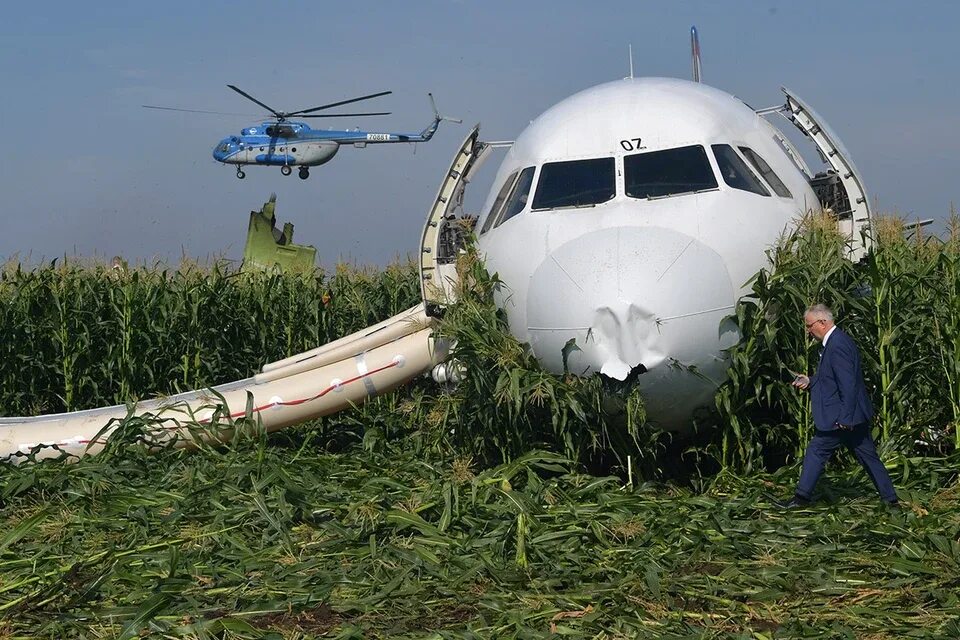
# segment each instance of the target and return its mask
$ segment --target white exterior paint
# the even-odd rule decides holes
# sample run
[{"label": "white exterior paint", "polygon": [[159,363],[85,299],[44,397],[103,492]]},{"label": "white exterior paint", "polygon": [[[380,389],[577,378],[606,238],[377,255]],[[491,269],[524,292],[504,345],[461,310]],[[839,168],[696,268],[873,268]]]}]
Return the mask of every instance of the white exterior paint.
[{"label": "white exterior paint", "polygon": [[[821,208],[806,178],[776,139],[774,128],[736,97],[699,83],[667,78],[632,78],[599,85],[569,97],[542,114],[521,133],[503,161],[477,227],[481,228],[505,179],[515,171],[536,165],[533,187],[522,212],[479,237],[489,271],[498,273],[506,286],[501,299],[515,336],[531,345],[540,362],[555,373],[563,370],[562,348],[573,338],[578,348],[568,355],[568,370],[581,375],[599,371],[621,380],[640,363],[648,370],[638,378],[651,418],[666,427],[681,428],[689,423],[696,407],[710,404],[716,387],[726,376],[725,350],[739,339],[734,325],[724,318],[731,314],[747,280],[766,264],[765,252],[804,212]],[[641,138],[639,153],[703,144],[720,188],[716,190],[640,200],[624,195],[623,157],[639,151],[625,151],[620,141]],[[613,156],[617,171],[616,197],[591,207],[530,211],[542,164],[548,162]],[[726,186],[709,145],[749,146],[768,163],[790,191],[793,197],[762,196]]]},{"label": "white exterior paint", "polygon": [[[258,427],[270,432],[294,424],[356,406],[368,398],[393,389],[430,370],[446,358],[449,346],[446,341],[432,338],[433,322],[424,312],[422,304],[378,324],[342,338],[322,347],[265,366],[260,374],[244,380],[158,399],[141,401],[134,406],[122,405],[67,413],[30,417],[0,418],[0,462],[16,463],[38,446],[37,459],[60,456],[60,451],[79,457],[99,452],[124,418],[132,414],[155,419],[146,428],[148,439],[159,445],[169,443],[173,438],[177,447],[195,446],[198,440],[210,442],[226,440],[233,436],[232,419],[241,418],[252,410]],[[216,415],[220,416],[214,428],[203,429]],[[223,420],[224,415],[231,416],[230,424]]]}]

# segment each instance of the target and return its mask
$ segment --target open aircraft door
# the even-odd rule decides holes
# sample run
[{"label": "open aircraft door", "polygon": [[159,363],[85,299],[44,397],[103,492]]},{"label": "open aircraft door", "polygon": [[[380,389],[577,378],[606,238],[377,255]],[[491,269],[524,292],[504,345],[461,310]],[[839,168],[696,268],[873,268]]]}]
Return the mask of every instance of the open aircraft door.
[{"label": "open aircraft door", "polygon": [[463,206],[464,189],[472,177],[495,148],[510,146],[507,142],[484,142],[479,140],[479,125],[477,123],[466,137],[446,174],[428,214],[428,218],[421,237],[420,264],[421,290],[427,315],[433,317],[440,316],[442,307],[454,301],[453,284],[457,281],[456,259],[467,235],[473,231],[472,225],[477,219],[472,218],[468,226],[465,219],[456,219],[454,212]]},{"label": "open aircraft door", "polygon": [[873,245],[869,230],[871,216],[867,194],[860,175],[842,141],[822,118],[804,101],[788,88],[781,87],[788,101],[781,113],[815,143],[823,159],[832,168],[826,172],[818,173],[809,181],[824,208],[830,208],[837,219],[840,230],[850,241],[851,252],[849,256],[852,261],[859,261]]}]

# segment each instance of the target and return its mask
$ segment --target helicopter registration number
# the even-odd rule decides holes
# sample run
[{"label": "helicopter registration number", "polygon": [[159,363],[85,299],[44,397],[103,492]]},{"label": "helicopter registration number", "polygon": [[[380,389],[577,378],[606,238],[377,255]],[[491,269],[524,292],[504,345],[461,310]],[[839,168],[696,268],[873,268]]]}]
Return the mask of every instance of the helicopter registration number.
[{"label": "helicopter registration number", "polygon": [[365,138],[370,141],[390,141],[390,134],[384,133],[368,133]]}]

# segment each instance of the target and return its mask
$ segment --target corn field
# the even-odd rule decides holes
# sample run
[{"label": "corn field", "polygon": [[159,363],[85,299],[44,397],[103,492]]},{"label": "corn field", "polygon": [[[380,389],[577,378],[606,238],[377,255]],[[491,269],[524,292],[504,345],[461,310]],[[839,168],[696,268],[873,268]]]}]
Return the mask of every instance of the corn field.
[{"label": "corn field", "polygon": [[397,264],[380,271],[339,266],[331,275],[320,271],[308,274],[241,273],[220,262],[204,268],[188,262],[175,269],[160,266],[115,269],[104,266],[54,262],[41,268],[25,269],[18,264],[7,265],[0,276],[0,407],[0,415],[25,415],[78,410],[205,387],[251,376],[267,361],[282,359],[364,328],[419,302],[419,283],[411,264]]},{"label": "corn field", "polygon": [[[789,470],[740,478],[724,475],[699,490],[655,484],[624,485],[620,478],[585,475],[559,455],[537,450],[503,464],[481,469],[472,459],[423,449],[415,440],[376,440],[344,445],[344,435],[367,418],[356,416],[189,452],[169,449],[150,455],[131,438],[135,423],[104,454],[69,465],[47,462],[4,469],[0,572],[0,624],[4,638],[502,638],[586,637],[591,638],[955,638],[960,631],[960,486],[956,479],[956,459],[905,460],[894,478],[913,511],[891,515],[868,494],[863,475],[847,470],[834,475],[827,504],[801,513],[783,513],[772,507],[769,495],[789,493],[797,476]],[[366,408],[381,415],[402,414],[389,398]]]},{"label": "corn field", "polygon": [[832,307],[838,323],[857,341],[876,414],[875,433],[888,451],[906,455],[944,455],[960,447],[960,289],[960,218],[953,214],[945,238],[926,236],[893,217],[876,221],[875,247],[862,264],[852,264],[844,257],[845,245],[829,219],[809,218],[800,229],[770,254],[771,267],[757,274],[752,283],[752,293],[738,304],[737,319],[744,339],[731,352],[730,380],[716,395],[723,440],[711,450],[724,468],[744,472],[762,466],[772,467],[799,458],[813,428],[808,398],[781,381],[784,370],[807,372],[815,367],[819,345],[806,337],[801,319],[806,306],[820,301]]},{"label": "corn field", "polygon": [[[876,249],[861,266],[850,264],[833,226],[813,217],[776,249],[735,313],[744,339],[731,353],[731,376],[716,395],[716,412],[683,442],[646,425],[641,397],[598,380],[545,374],[526,347],[512,338],[491,299],[497,283],[468,250],[459,263],[462,288],[438,330],[455,341],[464,381],[448,388],[423,380],[349,411],[268,435],[247,415],[229,443],[149,452],[140,445],[151,424],[128,417],[102,454],[71,463],[55,460],[0,467],[0,638],[176,638],[209,639],[404,638],[865,638],[960,638],[960,460],[956,431],[960,413],[960,224],[955,220],[945,238],[922,237],[893,220],[877,224]],[[0,286],[4,337],[0,362],[0,409],[5,415],[86,408],[243,378],[265,363],[337,338],[414,305],[420,296],[413,264],[293,276],[238,274],[223,265],[129,269],[56,263],[33,269],[7,265]],[[781,381],[782,368],[810,371],[817,351],[803,333],[802,312],[812,302],[825,302],[859,343],[877,414],[876,433],[905,510],[887,511],[860,468],[843,456],[827,470],[815,506],[785,513],[772,504],[794,491],[799,457],[812,428],[808,399]]]}]

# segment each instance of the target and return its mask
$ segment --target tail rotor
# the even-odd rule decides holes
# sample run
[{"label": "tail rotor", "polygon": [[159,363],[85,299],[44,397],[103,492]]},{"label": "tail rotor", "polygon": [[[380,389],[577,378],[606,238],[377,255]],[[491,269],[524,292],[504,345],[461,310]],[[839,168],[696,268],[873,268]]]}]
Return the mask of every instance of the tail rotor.
[{"label": "tail rotor", "polygon": [[438,123],[442,121],[447,121],[455,123],[460,124],[462,123],[462,119],[458,119],[441,115],[439,112],[432,94],[428,92],[428,96],[434,113],[435,121]]}]

